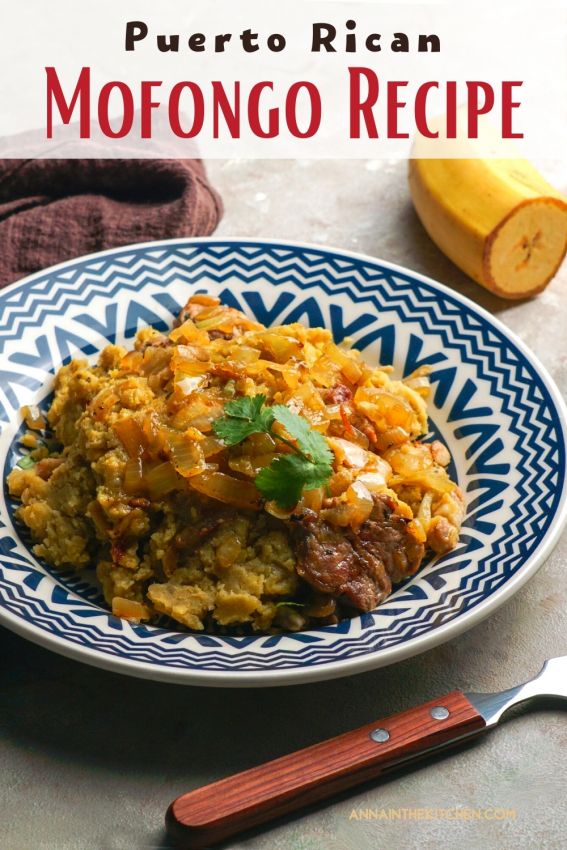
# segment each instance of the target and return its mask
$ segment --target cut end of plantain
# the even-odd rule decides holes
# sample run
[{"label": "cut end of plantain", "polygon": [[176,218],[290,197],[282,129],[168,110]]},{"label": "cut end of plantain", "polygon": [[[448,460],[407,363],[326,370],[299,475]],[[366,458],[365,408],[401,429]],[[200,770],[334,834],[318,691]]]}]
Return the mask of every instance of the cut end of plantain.
[{"label": "cut end of plantain", "polygon": [[543,198],[525,202],[519,206],[487,237],[484,254],[485,285],[506,298],[525,298],[541,292],[557,271],[567,251],[567,205],[555,198]]},{"label": "cut end of plantain", "polygon": [[567,199],[548,184],[532,165],[525,160],[487,159],[431,159],[414,157],[409,162],[409,187],[416,212],[429,235],[442,251],[472,279],[503,297],[511,299],[527,298],[542,291],[557,271],[567,251]]}]

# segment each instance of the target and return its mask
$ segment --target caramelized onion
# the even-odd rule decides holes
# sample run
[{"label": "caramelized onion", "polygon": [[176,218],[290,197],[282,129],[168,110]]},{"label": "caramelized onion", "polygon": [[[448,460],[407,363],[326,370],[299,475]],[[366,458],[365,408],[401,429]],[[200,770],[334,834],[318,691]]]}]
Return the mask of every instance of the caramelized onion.
[{"label": "caramelized onion", "polygon": [[261,469],[271,464],[273,460],[277,457],[276,453],[270,453],[262,455],[244,455],[230,458],[228,464],[231,470],[248,477],[255,478]]},{"label": "caramelized onion", "polygon": [[404,399],[384,389],[373,387],[360,387],[355,394],[354,401],[358,410],[364,414],[376,425],[380,432],[384,432],[388,430],[398,429],[405,434],[405,439],[408,439],[414,427],[415,414],[410,404]]},{"label": "caramelized onion", "polygon": [[354,352],[348,351],[346,352],[337,347],[333,350],[333,357],[339,366],[344,377],[353,384],[357,383],[363,375],[363,371],[360,365],[356,361],[353,356]]},{"label": "caramelized onion", "polygon": [[190,319],[188,319],[178,327],[172,330],[169,335],[172,342],[179,342],[181,339],[188,343],[194,343],[198,345],[207,345],[209,341],[208,335],[198,328],[194,322]]},{"label": "caramelized onion", "polygon": [[225,307],[220,306],[213,306],[213,307],[202,309],[195,318],[195,325],[201,330],[207,330],[215,329],[226,323]]},{"label": "caramelized onion", "polygon": [[273,331],[268,331],[257,335],[257,340],[262,346],[278,363],[285,363],[293,357],[295,358],[301,356],[302,347],[301,343],[295,338],[286,334]]},{"label": "caramelized onion", "polygon": [[391,487],[402,486],[408,486],[415,485],[420,487],[425,490],[430,490],[442,494],[454,492],[457,486],[449,479],[444,469],[437,470],[434,468],[422,472],[413,476],[392,476],[389,483]]},{"label": "caramelized onion", "polygon": [[195,375],[191,376],[186,376],[180,379],[176,377],[175,388],[180,391],[183,396],[187,396],[204,386],[207,382],[207,377],[204,375]]},{"label": "caramelized onion", "polygon": [[310,369],[310,377],[318,384],[323,387],[328,388],[332,386],[336,383],[337,377],[340,367],[338,363],[333,361],[330,357],[322,355]]},{"label": "caramelized onion", "polygon": [[430,382],[428,377],[424,376],[409,378],[404,381],[406,385],[417,392],[424,397],[427,397],[430,391]]},{"label": "caramelized onion", "polygon": [[282,520],[287,520],[291,517],[295,510],[295,506],[291,508],[283,508],[278,505],[276,501],[272,500],[267,500],[264,506],[265,511],[276,518]]},{"label": "caramelized onion", "polygon": [[166,432],[160,425],[156,415],[152,413],[144,417],[142,428],[143,439],[146,453],[154,457],[158,456],[165,446]]},{"label": "caramelized onion", "polygon": [[424,470],[433,468],[433,460],[430,445],[423,443],[416,443],[410,444],[408,443],[400,447],[393,448],[386,453],[386,458],[391,465],[396,474],[404,476],[414,476],[419,474]]},{"label": "caramelized onion", "polygon": [[138,372],[140,368],[143,358],[143,353],[138,350],[132,350],[125,355],[120,362],[120,370],[127,372]]},{"label": "caramelized onion", "polygon": [[334,453],[339,465],[345,465],[351,468],[358,469],[363,469],[372,459],[372,455],[367,451],[357,444],[341,438],[333,437],[327,437],[329,444]]},{"label": "caramelized onion", "polygon": [[204,437],[200,440],[199,445],[205,459],[213,457],[226,449],[224,442],[218,438],[209,435]]},{"label": "caramelized onion", "polygon": [[132,417],[124,417],[115,421],[113,425],[113,429],[116,435],[122,444],[126,452],[130,458],[137,458],[142,456],[147,445],[147,442],[141,427],[137,420]]},{"label": "caramelized onion", "polygon": [[137,623],[143,620],[149,619],[151,615],[147,606],[137,601],[115,596],[112,600],[112,612],[114,616],[122,618]]},{"label": "caramelized onion", "polygon": [[321,509],[325,493],[324,488],[320,487],[315,489],[308,490],[304,490],[302,494],[301,503],[302,506],[318,513]]},{"label": "caramelized onion", "polygon": [[[171,367],[176,379],[188,376],[197,376],[206,374],[211,365],[207,362],[204,362],[176,354],[172,359],[171,363]],[[181,347],[185,350],[187,346]]]},{"label": "caramelized onion", "polygon": [[46,421],[38,406],[34,404],[35,405],[27,405],[22,408],[22,413],[27,427],[33,430],[43,430],[46,426]]},{"label": "caramelized onion", "polygon": [[358,526],[367,520],[372,512],[374,505],[374,501],[371,494],[366,486],[358,479],[350,486],[346,492],[346,497],[347,501],[353,508],[353,514],[351,520],[351,525]]},{"label": "caramelized onion", "polygon": [[339,471],[332,476],[328,486],[331,497],[337,496],[344,492],[352,482],[354,474],[353,472],[345,467],[342,467]]},{"label": "caramelized onion", "polygon": [[150,498],[153,500],[159,500],[178,487],[180,481],[172,464],[168,461],[151,468],[145,475],[145,482],[147,486]]},{"label": "caramelized onion", "polygon": [[171,434],[168,438],[168,445],[171,461],[176,471],[184,477],[188,477],[198,475],[202,472],[205,466],[203,451],[201,447],[201,442],[197,443],[181,434]]},{"label": "caramelized onion", "polygon": [[141,456],[132,458],[127,461],[124,468],[123,485],[125,492],[129,495],[145,495],[146,489],[143,472],[143,466]]},{"label": "caramelized onion", "polygon": [[184,361],[201,361],[205,363],[209,361],[209,355],[206,346],[194,344],[178,344],[176,347],[176,351],[174,356],[172,359],[172,369],[175,369],[175,364]]},{"label": "caramelized onion", "polygon": [[391,475],[391,467],[383,459],[378,458],[379,463],[375,469],[361,473],[357,478],[371,493],[378,493],[383,491],[388,485],[388,481]]},{"label": "caramelized onion", "polygon": [[260,495],[254,485],[250,482],[235,478],[222,472],[207,472],[192,477],[189,481],[191,487],[197,491],[211,498],[239,508],[257,510],[261,507]]},{"label": "caramelized onion", "polygon": [[321,511],[321,516],[325,521],[337,526],[343,527],[350,526],[355,529],[368,519],[374,507],[374,502],[371,494],[364,484],[357,480],[349,486],[345,493],[334,501],[335,503]]},{"label": "caramelized onion", "polygon": [[251,364],[257,361],[261,355],[261,351],[258,349],[250,346],[240,345],[233,352],[231,356],[235,363],[241,366]]},{"label": "caramelized onion", "polygon": [[324,596],[320,596],[315,598],[313,602],[308,606],[305,609],[304,613],[308,616],[316,618],[326,618],[335,612],[336,606],[336,600],[331,596]]},{"label": "caramelized onion", "polygon": [[[191,305],[209,306],[218,305],[221,303],[219,298],[215,296],[208,295],[203,293],[198,293],[191,296],[190,301]],[[196,311],[198,315],[199,311]]]}]

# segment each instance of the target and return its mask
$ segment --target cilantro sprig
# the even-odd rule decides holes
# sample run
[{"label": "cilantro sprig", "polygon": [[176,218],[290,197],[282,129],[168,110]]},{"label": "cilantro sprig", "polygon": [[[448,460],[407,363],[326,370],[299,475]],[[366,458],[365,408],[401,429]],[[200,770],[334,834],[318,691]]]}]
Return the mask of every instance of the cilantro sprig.
[{"label": "cilantro sprig", "polygon": [[216,435],[228,446],[236,445],[255,433],[269,433],[274,421],[273,409],[265,406],[266,396],[260,394],[252,397],[242,397],[225,403],[224,408],[225,415],[216,420],[213,424],[213,429]]},{"label": "cilantro sprig", "polygon": [[[292,453],[279,455],[269,466],[262,469],[256,477],[255,482],[258,489],[266,499],[274,500],[281,508],[291,508],[300,500],[303,491],[325,486],[333,473],[332,464],[333,456],[325,438],[310,426],[306,419],[281,404],[266,406],[266,395],[259,394],[251,397],[244,397],[227,402],[224,407],[224,415],[213,423],[213,431],[228,446],[236,445],[255,433],[267,433],[292,449]],[[283,426],[286,436],[274,429],[275,422]]]}]

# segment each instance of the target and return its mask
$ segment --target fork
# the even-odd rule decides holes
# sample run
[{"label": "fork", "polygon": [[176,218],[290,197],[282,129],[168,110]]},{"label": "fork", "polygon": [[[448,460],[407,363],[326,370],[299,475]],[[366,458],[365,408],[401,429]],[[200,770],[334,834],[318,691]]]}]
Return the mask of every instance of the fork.
[{"label": "fork", "polygon": [[541,671],[532,680],[498,693],[466,693],[456,690],[429,702],[332,738],[189,792],[175,799],[167,811],[166,822],[169,835],[176,847],[199,850],[242,831],[319,801],[431,754],[472,739],[496,726],[508,709],[521,703],[534,703],[538,698],[567,697],[567,655],[546,661]]}]

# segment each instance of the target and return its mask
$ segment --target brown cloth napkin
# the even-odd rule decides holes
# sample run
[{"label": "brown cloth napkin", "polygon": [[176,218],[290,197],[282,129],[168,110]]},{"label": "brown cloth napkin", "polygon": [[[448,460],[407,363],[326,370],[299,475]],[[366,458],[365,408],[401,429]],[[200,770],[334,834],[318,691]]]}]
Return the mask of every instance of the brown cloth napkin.
[{"label": "brown cloth napkin", "polygon": [[222,204],[219,196],[208,182],[203,163],[197,159],[0,159],[0,286],[64,260],[101,250],[137,242],[179,237],[208,235],[215,229],[222,215]]}]

